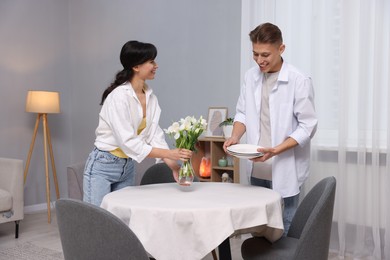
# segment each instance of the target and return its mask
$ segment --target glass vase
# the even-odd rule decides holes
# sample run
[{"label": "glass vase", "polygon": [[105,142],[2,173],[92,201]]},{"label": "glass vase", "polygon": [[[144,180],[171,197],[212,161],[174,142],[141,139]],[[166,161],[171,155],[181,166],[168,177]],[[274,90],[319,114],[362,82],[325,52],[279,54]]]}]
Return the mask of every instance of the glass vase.
[{"label": "glass vase", "polygon": [[184,162],[183,163],[179,171],[179,174],[178,183],[183,186],[191,186],[193,182],[194,178],[194,171],[190,160]]}]

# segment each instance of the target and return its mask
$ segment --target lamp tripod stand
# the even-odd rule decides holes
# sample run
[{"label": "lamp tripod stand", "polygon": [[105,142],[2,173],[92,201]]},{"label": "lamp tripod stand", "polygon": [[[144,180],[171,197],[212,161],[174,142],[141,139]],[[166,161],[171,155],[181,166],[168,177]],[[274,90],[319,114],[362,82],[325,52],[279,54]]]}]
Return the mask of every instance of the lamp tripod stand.
[{"label": "lamp tripod stand", "polygon": [[55,165],[49,128],[47,118],[47,113],[38,113],[36,119],[35,126],[31,143],[24,173],[24,182],[25,184],[32,153],[40,121],[42,118],[43,128],[44,153],[45,161],[46,187],[47,212],[48,216],[48,223],[51,223],[50,191],[49,165],[48,160],[48,146],[49,148],[50,155],[53,177],[56,193],[57,200],[60,197],[57,178]]}]

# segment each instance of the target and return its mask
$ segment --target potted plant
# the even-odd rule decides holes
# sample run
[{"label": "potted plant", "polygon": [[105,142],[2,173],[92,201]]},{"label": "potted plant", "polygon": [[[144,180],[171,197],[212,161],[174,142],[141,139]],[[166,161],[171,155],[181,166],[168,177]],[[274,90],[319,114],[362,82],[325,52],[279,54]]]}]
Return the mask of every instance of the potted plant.
[{"label": "potted plant", "polygon": [[226,138],[232,137],[231,136],[233,128],[234,119],[229,117],[218,125],[221,127],[222,127],[225,139]]}]

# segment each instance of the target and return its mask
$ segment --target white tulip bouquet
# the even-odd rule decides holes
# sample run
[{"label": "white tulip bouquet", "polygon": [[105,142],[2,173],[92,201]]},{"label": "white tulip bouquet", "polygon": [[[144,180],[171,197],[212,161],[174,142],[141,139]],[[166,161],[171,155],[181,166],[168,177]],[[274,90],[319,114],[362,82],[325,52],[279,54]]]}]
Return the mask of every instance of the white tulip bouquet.
[{"label": "white tulip bouquet", "polygon": [[[164,129],[165,133],[174,139],[176,148],[184,148],[195,152],[195,146],[198,139],[201,134],[206,130],[207,124],[206,120],[201,116],[198,120],[194,117],[187,116],[184,120],[183,118],[169,126],[168,129]],[[194,172],[190,161],[185,161],[182,165],[179,171],[179,184],[187,186],[191,185],[194,177]]]},{"label": "white tulip bouquet", "polygon": [[194,117],[187,116],[185,119],[181,119],[177,122],[175,122],[170,126],[163,131],[175,140],[175,144],[176,148],[184,148],[190,150],[195,151],[195,145],[197,141],[199,136],[206,130],[207,124],[205,119],[201,115],[198,120]]}]

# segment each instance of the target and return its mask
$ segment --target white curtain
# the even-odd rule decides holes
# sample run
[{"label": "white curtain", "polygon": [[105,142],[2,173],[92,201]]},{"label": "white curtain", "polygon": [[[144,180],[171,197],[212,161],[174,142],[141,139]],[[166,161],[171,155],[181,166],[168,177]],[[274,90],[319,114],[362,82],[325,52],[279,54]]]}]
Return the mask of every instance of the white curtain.
[{"label": "white curtain", "polygon": [[337,180],[336,199],[330,249],[341,259],[348,256],[354,259],[390,259],[390,130],[390,25],[390,0],[242,0],[242,24],[241,77],[249,67],[255,65],[251,56],[251,44],[247,34],[260,23],[271,22],[279,26],[282,31],[286,48],[283,58],[312,77],[316,95],[316,108],[319,120],[318,130],[312,144],[312,154],[311,175],[303,189],[302,196],[322,178],[333,175]]}]

